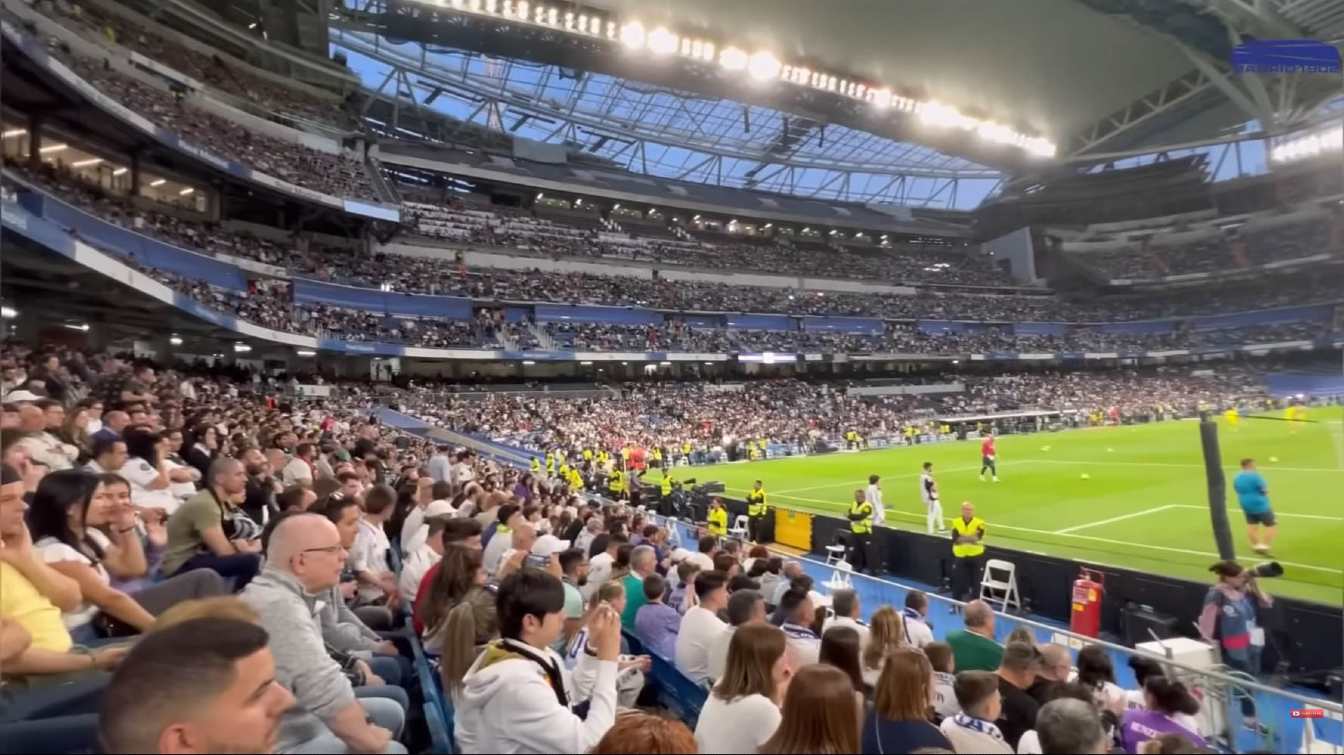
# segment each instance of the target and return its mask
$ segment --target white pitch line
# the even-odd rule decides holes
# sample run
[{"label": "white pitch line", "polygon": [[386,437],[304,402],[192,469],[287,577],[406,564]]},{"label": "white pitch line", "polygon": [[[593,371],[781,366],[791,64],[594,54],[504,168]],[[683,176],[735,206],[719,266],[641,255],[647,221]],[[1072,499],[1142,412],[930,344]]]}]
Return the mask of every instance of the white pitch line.
[{"label": "white pitch line", "polygon": [[1100,526],[1167,510],[1174,507],[1171,505],[1165,505],[1102,520],[1055,531],[1053,534],[1062,535],[1093,527]]},{"label": "white pitch line", "polygon": [[[1344,517],[1280,512],[1276,510],[1274,513],[1276,517],[1285,517],[1340,522],[1344,522]],[[1166,508],[1180,508],[1208,511],[1208,506],[1201,506],[1185,504],[1174,504]],[[1229,507],[1227,510],[1231,513],[1239,513],[1241,509],[1236,509]]]},{"label": "white pitch line", "polygon": [[[1189,555],[1194,555],[1211,558],[1216,560],[1220,558],[1219,554],[1215,553],[1176,548],[1069,533],[1061,535],[1055,532],[988,522],[991,528],[1057,537],[1061,537],[1126,546],[1132,548],[1145,549]],[[1294,562],[1278,561],[1283,565],[1307,570],[1333,574],[1344,575],[1344,570]],[[886,508],[887,517],[898,516],[909,517],[924,521],[925,515]],[[835,505],[835,501],[794,496],[789,496],[795,500],[831,505]]]},{"label": "white pitch line", "polygon": [[[858,485],[867,485],[867,478],[853,483],[844,481],[815,486],[779,491],[770,491],[775,495],[787,495],[792,493],[799,492],[845,486]],[[972,471],[980,469],[980,465],[969,466],[940,469],[935,468],[935,472],[939,474],[966,471]],[[879,475],[882,481],[893,479],[903,479],[919,477],[923,472],[905,473],[889,475]],[[1030,463],[1026,461],[1017,463]]]},{"label": "white pitch line", "polygon": [[[1076,460],[1032,458],[1016,460],[1020,463],[1033,462],[1055,464],[1086,465],[1152,467],[1190,468],[1204,469],[1204,464],[1180,463],[1108,461],[1092,460]],[[1344,473],[1344,469],[1321,468],[1311,467],[1288,467],[1273,465],[1266,465],[1262,470],[1268,472],[1311,472]],[[1230,465],[1223,468],[1230,470],[1238,468]]]}]

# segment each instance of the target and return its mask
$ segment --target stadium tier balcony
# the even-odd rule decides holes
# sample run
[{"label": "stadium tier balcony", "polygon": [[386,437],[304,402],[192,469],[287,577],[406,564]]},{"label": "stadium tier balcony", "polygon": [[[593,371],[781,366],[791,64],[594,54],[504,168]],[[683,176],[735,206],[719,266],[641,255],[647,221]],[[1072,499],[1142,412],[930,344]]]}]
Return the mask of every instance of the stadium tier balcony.
[{"label": "stadium tier balcony", "polygon": [[161,127],[181,137],[184,142],[233,159],[259,172],[333,197],[376,201],[380,200],[360,159],[332,154],[265,135],[192,105],[190,100],[181,100],[169,90],[140,81],[110,67],[105,60],[77,56],[57,46],[51,52],[77,75],[106,96]]},{"label": "stadium tier balcony", "polygon": [[336,95],[320,96],[298,86],[286,86],[251,71],[248,66],[230,59],[215,49],[206,53],[188,46],[174,36],[174,32],[162,29],[147,19],[133,22],[117,13],[106,12],[94,4],[58,3],[39,3],[39,9],[48,10],[56,21],[86,36],[96,36],[132,50],[267,113],[300,118],[343,130],[351,130],[354,120],[344,112]]}]

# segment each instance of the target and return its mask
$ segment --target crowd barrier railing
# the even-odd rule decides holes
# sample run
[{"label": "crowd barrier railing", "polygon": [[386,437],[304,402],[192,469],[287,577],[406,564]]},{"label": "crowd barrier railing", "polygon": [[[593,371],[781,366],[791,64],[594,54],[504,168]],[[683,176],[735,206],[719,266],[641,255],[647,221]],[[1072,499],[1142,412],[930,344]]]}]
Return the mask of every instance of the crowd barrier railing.
[{"label": "crowd barrier railing", "polygon": [[[1095,644],[1107,649],[1116,671],[1116,683],[1127,690],[1137,688],[1127,662],[1133,656],[1144,656],[1159,662],[1170,676],[1183,682],[1203,704],[1198,719],[1201,735],[1232,752],[1270,751],[1279,752],[1344,753],[1344,707],[1340,703],[1269,685],[1253,677],[1219,666],[1201,667],[1161,655],[1074,633],[1062,627],[1021,616],[995,611],[995,638],[1002,643],[1016,629],[1025,628],[1038,644],[1053,643],[1067,648],[1074,659],[1081,648]],[[856,573],[830,565],[806,555],[800,556],[766,545],[772,554],[799,562],[814,581],[814,589],[825,594],[833,584],[846,582],[858,595],[865,617],[881,605],[903,608],[907,593],[917,590],[926,593],[929,603],[928,618],[936,639],[942,639],[950,629],[962,627],[958,614],[965,603],[889,579]],[[670,528],[673,541],[693,548],[704,528],[686,521],[650,514],[651,521]]]}]

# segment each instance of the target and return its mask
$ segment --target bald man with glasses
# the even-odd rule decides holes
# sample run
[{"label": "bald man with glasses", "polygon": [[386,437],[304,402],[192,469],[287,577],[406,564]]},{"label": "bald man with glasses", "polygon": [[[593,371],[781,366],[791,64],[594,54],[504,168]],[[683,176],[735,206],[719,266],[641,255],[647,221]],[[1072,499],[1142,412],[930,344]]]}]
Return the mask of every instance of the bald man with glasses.
[{"label": "bald man with glasses", "polygon": [[395,741],[404,723],[405,711],[396,700],[378,697],[359,699],[339,664],[328,656],[316,605],[338,584],[348,555],[336,526],[323,516],[299,513],[281,520],[269,538],[266,568],[244,590],[240,597],[258,613],[261,624],[270,635],[278,682],[294,694],[298,704],[284,715],[275,751],[285,753],[315,753],[324,752],[406,753],[405,747]]}]

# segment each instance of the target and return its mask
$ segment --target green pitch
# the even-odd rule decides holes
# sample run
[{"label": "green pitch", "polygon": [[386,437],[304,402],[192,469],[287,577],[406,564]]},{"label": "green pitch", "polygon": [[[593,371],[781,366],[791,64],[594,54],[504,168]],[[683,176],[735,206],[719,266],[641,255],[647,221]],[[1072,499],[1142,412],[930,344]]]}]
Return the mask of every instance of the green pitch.
[{"label": "green pitch", "polygon": [[[988,524],[988,541],[1000,546],[1200,581],[1208,581],[1207,567],[1216,560],[1197,421],[1177,421],[1158,424],[999,437],[999,484],[979,481],[979,440],[677,469],[674,477],[724,481],[730,494],[745,494],[755,479],[763,480],[772,505],[837,516],[845,512],[855,489],[864,488],[869,474],[881,475],[888,526],[923,532],[926,520],[917,485],[922,461],[934,462],[945,517],[958,516],[961,501],[970,500]],[[1243,418],[1235,430],[1220,418],[1220,442],[1227,478],[1229,516],[1238,556],[1245,564],[1261,561],[1250,548],[1244,521],[1231,487],[1240,457],[1255,457],[1266,480],[1280,530],[1270,556],[1284,565],[1285,575],[1267,585],[1270,592],[1340,606],[1344,587],[1344,429],[1339,408],[1311,410],[1312,425]]]}]

